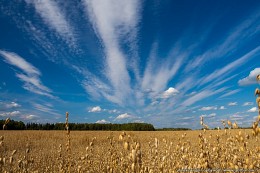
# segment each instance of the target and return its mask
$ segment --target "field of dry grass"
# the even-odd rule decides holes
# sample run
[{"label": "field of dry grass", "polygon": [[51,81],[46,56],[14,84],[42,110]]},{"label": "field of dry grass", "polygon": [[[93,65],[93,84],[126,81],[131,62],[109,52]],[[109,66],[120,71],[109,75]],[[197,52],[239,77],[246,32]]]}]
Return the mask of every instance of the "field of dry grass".
[{"label": "field of dry grass", "polygon": [[244,172],[260,172],[260,147],[258,139],[251,134],[252,130],[236,129],[231,130],[185,131],[126,132],[96,131],[71,131],[69,144],[68,141],[68,134],[64,131],[0,131],[1,140],[0,153],[0,170],[10,172],[156,172],[229,172],[237,171]]}]

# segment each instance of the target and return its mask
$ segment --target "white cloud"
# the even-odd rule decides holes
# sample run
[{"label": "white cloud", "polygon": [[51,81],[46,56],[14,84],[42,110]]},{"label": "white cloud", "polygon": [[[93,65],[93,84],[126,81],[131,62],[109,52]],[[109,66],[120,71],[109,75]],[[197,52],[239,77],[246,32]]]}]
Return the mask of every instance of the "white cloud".
[{"label": "white cloud", "polygon": [[5,117],[11,117],[16,116],[20,114],[20,111],[13,111],[11,112],[5,112],[0,114],[0,116]]},{"label": "white cloud", "polygon": [[4,103],[4,107],[7,109],[20,107],[22,106],[20,105],[19,104],[15,102],[10,102],[12,103]]},{"label": "white cloud", "polygon": [[237,68],[242,65],[251,58],[255,56],[259,53],[260,50],[260,46],[259,46],[255,48],[241,57],[242,58],[237,59],[234,61],[230,63],[224,67],[220,69],[215,70],[214,72],[208,75],[204,78],[202,80],[200,83],[200,85],[206,84],[207,83],[213,80],[219,80],[226,76],[226,75],[230,73]]},{"label": "white cloud", "polygon": [[134,120],[133,123],[144,123],[144,121],[140,120]]},{"label": "white cloud", "polygon": [[134,116],[127,114],[129,113],[123,113],[125,114],[121,114],[116,117],[116,121],[117,120],[127,119],[134,118]]},{"label": "white cloud", "polygon": [[219,97],[219,98],[223,98],[234,94],[239,92],[241,90],[239,89],[235,89],[237,90],[230,91],[226,93]]},{"label": "white cloud", "polygon": [[204,111],[215,110],[217,110],[217,107],[215,106],[209,106],[207,107],[203,107],[198,110]]},{"label": "white cloud", "polygon": [[226,35],[223,40],[222,43],[218,44],[202,54],[195,58],[191,60],[188,64],[185,69],[185,71],[188,71],[199,68],[201,63],[202,64],[203,64],[208,61],[216,58],[220,58],[224,57],[234,51],[238,49],[241,43],[241,42],[236,40],[245,40],[242,42],[245,42],[260,32],[256,29],[254,28],[258,28],[259,14],[258,10],[256,12],[252,13],[250,17],[243,21]]},{"label": "white cloud", "polygon": [[256,77],[259,73],[260,75],[260,68],[256,68],[250,72],[249,76],[246,77],[238,81],[238,83],[240,86],[244,86],[254,84],[258,83],[257,82]]},{"label": "white cloud", "polygon": [[166,99],[176,95],[180,92],[178,90],[172,87],[170,87],[165,91],[163,92],[162,97],[162,98]]},{"label": "white cloud", "polygon": [[108,110],[108,111],[110,114],[113,113],[119,113],[121,112],[115,109],[112,110]]},{"label": "white cloud", "polygon": [[158,102],[160,101],[156,101],[156,100],[152,102],[151,105],[154,106],[160,103]]},{"label": "white cloud", "polygon": [[252,112],[253,113],[258,112],[258,111],[257,107],[254,107],[250,109],[246,112]]},{"label": "white cloud", "polygon": [[41,75],[40,71],[35,67],[24,59],[18,55],[12,52],[9,52],[0,50],[0,55],[5,59],[6,63],[7,63],[14,66],[23,72],[21,73],[17,73],[16,75],[24,84],[23,88],[29,91],[40,95],[44,95],[50,97],[50,98],[54,98],[54,96],[50,93],[52,92],[50,89],[43,85],[40,79],[40,75]]},{"label": "white cloud", "polygon": [[16,67],[23,71],[24,73],[29,74],[33,74],[37,76],[41,75],[40,71],[32,65],[29,63],[24,59],[18,55],[12,52],[8,52],[6,51],[0,50],[0,55],[4,58],[7,63]]},{"label": "white cloud", "polygon": [[232,102],[228,103],[228,106],[234,106],[238,105],[237,102]]},{"label": "white cloud", "polygon": [[249,106],[253,105],[253,102],[246,102],[242,105],[245,106]]},{"label": "white cloud", "polygon": [[[179,118],[179,120],[189,120],[194,119],[193,115],[192,117],[186,117],[188,116]],[[204,116],[206,115],[201,115]]]},{"label": "white cloud", "polygon": [[107,124],[111,122],[104,120],[106,119],[104,119],[96,121],[96,123],[101,124]]},{"label": "white cloud", "polygon": [[218,109],[222,110],[226,109],[225,106],[220,106],[220,108]]},{"label": "white cloud", "polygon": [[183,102],[182,105],[187,106],[191,105],[203,99],[211,96],[222,92],[225,91],[226,88],[221,88],[217,90],[204,90],[190,97]]},{"label": "white cloud", "polygon": [[27,120],[32,120],[40,118],[38,117],[40,116],[29,114],[31,115],[25,115],[21,117],[22,119]]},{"label": "white cloud", "polygon": [[212,113],[207,116],[209,117],[215,117],[216,115],[216,113]]},{"label": "white cloud", "polygon": [[11,102],[11,103],[6,105],[8,109],[9,108],[14,108],[21,107],[21,105],[19,105],[19,104],[15,102]]},{"label": "white cloud", "polygon": [[95,106],[97,107],[93,107],[87,112],[100,112],[102,110],[100,106]]},{"label": "white cloud", "polygon": [[207,114],[209,115],[205,114],[201,115],[202,117],[209,118],[215,117],[217,114],[215,113],[210,113],[212,114]]},{"label": "white cloud", "polygon": [[130,85],[130,77],[128,71],[127,64],[128,66],[126,55],[120,47],[120,43],[123,42],[129,41],[130,43],[134,42],[136,36],[137,26],[139,19],[139,15],[140,4],[138,0],[124,1],[120,1],[114,0],[110,1],[96,0],[85,0],[84,3],[87,12],[88,18],[91,22],[96,34],[100,39],[104,47],[104,51],[106,59],[106,65],[105,74],[111,83],[113,88],[107,96],[107,100],[108,99],[119,104],[123,103],[125,99],[129,99],[132,91]]},{"label": "white cloud", "polygon": [[182,65],[185,58],[186,58],[186,54],[184,53],[175,53],[180,51],[173,49],[171,52],[165,59],[166,59],[166,61],[162,61],[162,63],[157,63],[157,51],[158,47],[157,43],[154,43],[153,47],[150,54],[149,60],[147,63],[148,65],[146,66],[144,74],[141,85],[143,90],[145,90],[149,89],[157,93],[161,92],[163,88],[165,88],[169,81],[170,80],[175,76]]},{"label": "white cloud", "polygon": [[26,0],[26,3],[30,4],[34,4],[33,5],[36,10],[36,11],[41,17],[47,26],[56,31],[66,42],[66,43],[72,47],[75,47],[75,35],[72,28],[69,23],[66,19],[66,16],[61,12],[63,12],[59,7],[59,6],[55,1],[49,0],[40,1],[30,0]]},{"label": "white cloud", "polygon": [[244,116],[237,114],[233,114],[235,115],[231,115],[230,118],[231,121],[243,120],[246,116]]},{"label": "white cloud", "polygon": [[54,115],[60,116],[60,113],[59,115],[55,109],[54,111],[52,104],[46,103],[48,104],[42,104],[34,103],[32,104],[35,109],[39,111]]}]

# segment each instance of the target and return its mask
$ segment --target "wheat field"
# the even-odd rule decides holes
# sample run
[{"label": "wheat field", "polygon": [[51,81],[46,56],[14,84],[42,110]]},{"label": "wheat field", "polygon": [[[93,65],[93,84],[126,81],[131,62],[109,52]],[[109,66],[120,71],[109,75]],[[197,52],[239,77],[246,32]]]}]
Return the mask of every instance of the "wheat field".
[{"label": "wheat field", "polygon": [[252,135],[252,129],[229,129],[225,130],[170,131],[135,132],[105,131],[72,131],[68,133],[65,131],[0,131],[0,138],[1,142],[0,149],[0,168],[1,172],[99,172],[154,172],[154,173],[161,172],[260,172],[260,145],[257,137]]}]

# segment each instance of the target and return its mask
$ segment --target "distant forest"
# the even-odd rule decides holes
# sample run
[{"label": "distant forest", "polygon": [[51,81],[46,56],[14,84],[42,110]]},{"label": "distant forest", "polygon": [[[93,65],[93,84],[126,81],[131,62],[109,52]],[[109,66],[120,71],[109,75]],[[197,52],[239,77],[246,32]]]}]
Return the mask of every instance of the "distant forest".
[{"label": "distant forest", "polygon": [[[117,124],[113,124],[109,123],[109,124],[88,123],[69,123],[69,129],[72,130],[78,130],[82,131],[86,130],[90,130],[97,131],[95,130],[112,131],[123,131],[121,130],[130,131],[177,131],[190,130],[192,129],[186,128],[167,128],[155,129],[153,125],[152,124],[144,123],[135,123]],[[24,122],[20,121],[18,121],[10,120],[8,124],[6,125],[5,130],[64,130],[65,128],[65,123],[46,123],[42,124],[38,123],[29,123],[25,124]],[[5,122],[5,120],[0,120],[0,130],[3,130],[3,126]]]},{"label": "distant forest", "polygon": [[[119,131],[123,130],[128,131],[154,131],[155,129],[153,125],[152,124],[142,123],[136,123],[116,124],[108,124],[88,123],[69,123],[69,129],[72,130],[93,130],[114,131]],[[64,130],[65,128],[65,124],[63,123],[47,123],[43,124],[35,123],[29,123],[25,124],[25,123],[21,121],[17,121],[11,120],[10,121],[6,126],[5,130]],[[5,122],[5,120],[0,120],[0,130],[4,129],[2,128]]]}]

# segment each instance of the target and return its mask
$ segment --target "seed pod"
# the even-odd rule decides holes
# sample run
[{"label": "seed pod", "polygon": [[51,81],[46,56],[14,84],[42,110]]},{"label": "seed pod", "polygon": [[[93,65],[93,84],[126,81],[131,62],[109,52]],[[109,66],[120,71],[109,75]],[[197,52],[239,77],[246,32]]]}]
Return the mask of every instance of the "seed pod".
[{"label": "seed pod", "polygon": [[132,159],[135,164],[136,162],[137,159],[136,158],[136,150],[134,149],[132,149]]},{"label": "seed pod", "polygon": [[16,152],[18,150],[13,150],[12,155],[11,153],[12,157]]},{"label": "seed pod", "polygon": [[129,150],[130,149],[129,142],[125,142],[124,144],[124,148],[125,150]]},{"label": "seed pod", "polygon": [[12,164],[13,160],[13,159],[12,155],[9,159],[10,164]]},{"label": "seed pod", "polygon": [[132,163],[131,168],[134,172],[135,170],[135,163]]},{"label": "seed pod", "polygon": [[155,148],[158,148],[159,142],[159,141],[156,137],[155,139]]}]

